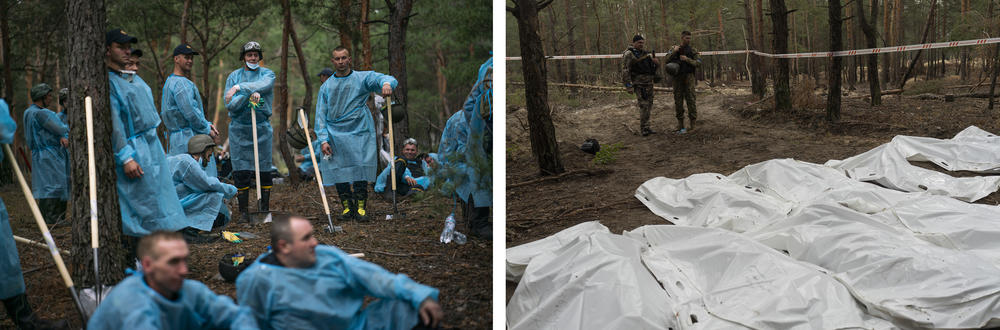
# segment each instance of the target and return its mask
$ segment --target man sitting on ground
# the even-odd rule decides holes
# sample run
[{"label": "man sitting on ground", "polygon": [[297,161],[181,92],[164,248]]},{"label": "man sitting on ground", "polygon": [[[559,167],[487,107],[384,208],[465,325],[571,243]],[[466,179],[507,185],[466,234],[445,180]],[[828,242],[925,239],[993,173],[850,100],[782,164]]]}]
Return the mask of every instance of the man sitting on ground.
[{"label": "man sitting on ground", "polygon": [[[418,283],[402,274],[394,274],[376,265],[348,255],[336,247],[318,244],[309,220],[298,216],[276,215],[271,226],[271,243],[274,251],[261,256],[237,277],[237,302],[253,310],[259,324],[265,329],[387,329],[436,328],[444,314],[437,300],[438,290]],[[367,295],[379,298],[362,310]]]},{"label": "man sitting on ground", "polygon": [[[399,196],[407,196],[417,192],[421,192],[427,189],[431,183],[429,163],[425,162],[425,157],[418,156],[418,147],[417,142],[414,138],[409,138],[404,141],[402,156],[397,156],[394,163],[396,170],[396,191]],[[379,175],[377,178],[374,191],[378,193],[383,193],[386,198],[392,198],[391,193],[391,187],[387,187],[391,174],[391,168],[387,166]]]},{"label": "man sitting on ground", "polygon": [[92,330],[111,329],[259,329],[250,309],[238,306],[226,295],[217,295],[203,283],[183,278],[189,273],[187,262],[189,251],[187,245],[178,232],[156,231],[140,240],[137,253],[141,261],[141,271],[121,281],[101,303],[89,321],[87,328]]},{"label": "man sitting on ground", "polygon": [[185,214],[189,222],[189,226],[182,231],[187,241],[193,244],[213,241],[219,237],[203,234],[198,231],[209,231],[226,225],[230,219],[230,213],[223,199],[231,199],[237,192],[235,186],[220,182],[216,176],[210,175],[208,171],[210,160],[214,158],[215,144],[213,139],[209,135],[199,134],[189,138],[187,145],[187,153],[171,156],[167,159],[171,170],[173,182]]}]

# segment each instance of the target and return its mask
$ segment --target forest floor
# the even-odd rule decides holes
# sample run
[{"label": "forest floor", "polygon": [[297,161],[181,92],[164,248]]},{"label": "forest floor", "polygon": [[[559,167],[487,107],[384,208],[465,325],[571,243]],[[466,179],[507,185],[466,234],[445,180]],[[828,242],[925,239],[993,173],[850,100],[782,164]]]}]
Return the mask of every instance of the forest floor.
[{"label": "forest floor", "polygon": [[[438,196],[404,200],[397,208],[407,216],[405,220],[385,220],[385,215],[392,212],[392,203],[379,197],[370,198],[368,211],[373,220],[367,223],[349,222],[338,223],[345,232],[334,235],[322,231],[327,222],[316,183],[312,181],[293,187],[289,184],[276,185],[272,193],[271,209],[305,215],[311,218],[319,243],[337,246],[349,253],[365,253],[365,259],[393,272],[406,274],[416,281],[440,289],[440,302],[445,311],[444,328],[463,329],[492,329],[492,242],[470,237],[465,245],[441,244],[438,240],[446,216],[451,212],[452,201]],[[18,243],[18,250],[25,279],[29,300],[37,313],[45,319],[68,318],[75,327],[80,325],[78,313],[46,250]],[[241,252],[253,258],[264,252],[269,244],[270,225],[230,224],[226,230],[251,232],[259,237],[236,244],[223,240],[213,243],[190,246],[189,279],[203,282],[216,292],[235,298],[235,285],[217,278],[219,259],[226,254]],[[10,215],[13,234],[41,242],[41,236],[19,189],[14,185],[0,187],[0,196],[6,204]],[[70,226],[62,225],[52,229],[54,239],[61,248],[69,250],[71,242]],[[0,314],[0,329],[12,328],[13,324],[5,314]],[[333,192],[329,191],[332,212],[340,210]],[[469,232],[460,220],[456,229],[462,232]],[[255,207],[255,198],[251,196],[251,212]],[[235,210],[235,201],[230,201],[230,209]]]},{"label": "forest floor", "polygon": [[[773,113],[769,100],[754,105],[748,84],[709,87],[699,82],[697,98],[698,120],[695,131],[683,135],[672,133],[676,125],[672,93],[656,91],[651,119],[654,134],[643,138],[639,133],[638,112],[634,96],[626,93],[585,90],[572,99],[564,89],[549,88],[553,117],[561,159],[566,171],[581,173],[556,180],[534,181],[541,178],[528,138],[527,115],[522,94],[508,98],[506,136],[507,188],[506,247],[511,247],[544,238],[581,222],[599,220],[614,233],[645,225],[670,223],[651,212],[633,196],[636,188],[653,177],[683,178],[697,173],[719,173],[727,175],[745,166],[771,159],[788,158],[821,164],[831,159],[842,159],[862,153],[889,141],[896,135],[950,138],[972,124],[993,133],[1000,133],[1000,108],[991,115],[986,112],[987,100],[982,98],[958,98],[953,102],[920,99],[918,95],[884,96],[882,105],[873,107],[867,103],[867,90],[852,91],[843,98],[840,123],[831,125],[824,120],[825,96],[798,90],[793,94],[797,109],[787,113]],[[621,142],[612,164],[596,165],[593,155],[580,151],[579,146],[588,138],[597,138],[602,148]],[[908,89],[961,94],[969,88],[953,91],[939,87],[961,84],[953,81],[908,83]],[[992,205],[1000,204],[1000,193],[994,193],[977,202]],[[507,299],[513,292],[514,285],[507,283]],[[508,91],[517,91],[521,86],[508,86]],[[974,175],[970,173],[949,173],[958,176]],[[926,168],[937,168],[929,164],[916,164]]]}]

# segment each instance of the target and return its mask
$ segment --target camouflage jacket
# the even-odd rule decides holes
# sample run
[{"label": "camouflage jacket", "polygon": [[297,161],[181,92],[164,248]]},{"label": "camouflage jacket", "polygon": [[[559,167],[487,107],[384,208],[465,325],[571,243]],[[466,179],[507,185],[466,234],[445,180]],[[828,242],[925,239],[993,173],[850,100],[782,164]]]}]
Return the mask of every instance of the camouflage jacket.
[{"label": "camouflage jacket", "polygon": [[[675,52],[673,50],[673,46],[666,56],[668,64],[674,62],[679,63],[681,67],[678,75],[683,75],[689,73],[694,73],[700,66],[702,62],[700,58],[699,53],[695,48],[688,46],[687,49],[682,48]],[[687,61],[679,59],[681,55],[686,55]]]},{"label": "camouflage jacket", "polygon": [[637,62],[651,58],[655,58],[655,54],[644,50],[638,52],[642,54],[637,57],[634,49],[631,47],[623,53],[622,64],[622,81],[627,86],[631,84],[653,84],[655,76],[655,70],[659,69],[655,63],[652,63],[652,68],[653,72],[649,73],[641,73],[633,72],[633,69]]}]

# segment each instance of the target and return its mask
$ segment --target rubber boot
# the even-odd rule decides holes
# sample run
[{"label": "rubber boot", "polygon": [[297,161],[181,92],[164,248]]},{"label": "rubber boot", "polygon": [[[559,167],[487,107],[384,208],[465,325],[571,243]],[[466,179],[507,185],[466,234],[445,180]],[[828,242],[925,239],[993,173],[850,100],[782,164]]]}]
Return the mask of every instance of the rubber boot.
[{"label": "rubber boot", "polygon": [[245,189],[243,190],[239,190],[237,194],[238,206],[238,210],[240,214],[240,218],[239,222],[243,222],[250,223],[250,215],[248,210],[249,196],[249,189]]},{"label": "rubber boot", "polygon": [[261,198],[259,201],[258,211],[263,212],[269,212],[269,203],[270,189],[262,189],[261,192]]},{"label": "rubber boot", "polygon": [[678,119],[677,130],[675,131],[683,133],[685,127],[684,126],[684,120],[685,119],[682,118]]},{"label": "rubber boot", "polygon": [[345,194],[339,194],[339,197],[343,206],[343,210],[341,214],[337,216],[337,221],[350,221],[355,219],[353,209],[357,208],[355,202],[349,197],[349,193]]},{"label": "rubber boot", "polygon": [[364,199],[360,199],[356,201],[357,207],[354,213],[356,218],[360,222],[366,222],[370,220],[370,217],[366,213],[365,204],[366,206],[366,198]]},{"label": "rubber boot", "polygon": [[22,293],[3,300],[3,304],[9,317],[13,320],[16,327],[23,330],[28,329],[69,329],[67,320],[58,320],[54,321],[39,319],[32,309],[28,302],[26,295]]}]

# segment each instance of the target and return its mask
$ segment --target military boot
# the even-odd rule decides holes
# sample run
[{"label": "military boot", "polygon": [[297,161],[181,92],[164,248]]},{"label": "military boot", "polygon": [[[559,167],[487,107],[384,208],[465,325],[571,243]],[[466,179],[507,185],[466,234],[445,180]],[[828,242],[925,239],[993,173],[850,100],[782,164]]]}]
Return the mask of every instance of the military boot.
[{"label": "military boot", "polygon": [[240,214],[240,218],[238,222],[243,222],[250,223],[250,217],[248,209],[249,197],[249,189],[238,190],[237,196],[238,204],[238,210]]},{"label": "military boot", "polygon": [[339,194],[339,197],[343,206],[343,210],[341,214],[337,216],[337,221],[350,221],[355,219],[353,209],[356,209],[356,205],[354,201],[350,196],[350,192],[345,194]]},{"label": "military boot", "polygon": [[3,300],[3,304],[6,310],[8,315],[18,329],[69,329],[68,322],[64,320],[51,321],[38,318],[29,304],[25,294],[22,293]]},{"label": "military boot", "polygon": [[695,118],[691,118],[689,121],[689,126],[688,131],[690,132],[695,130],[695,126],[696,120]]}]

